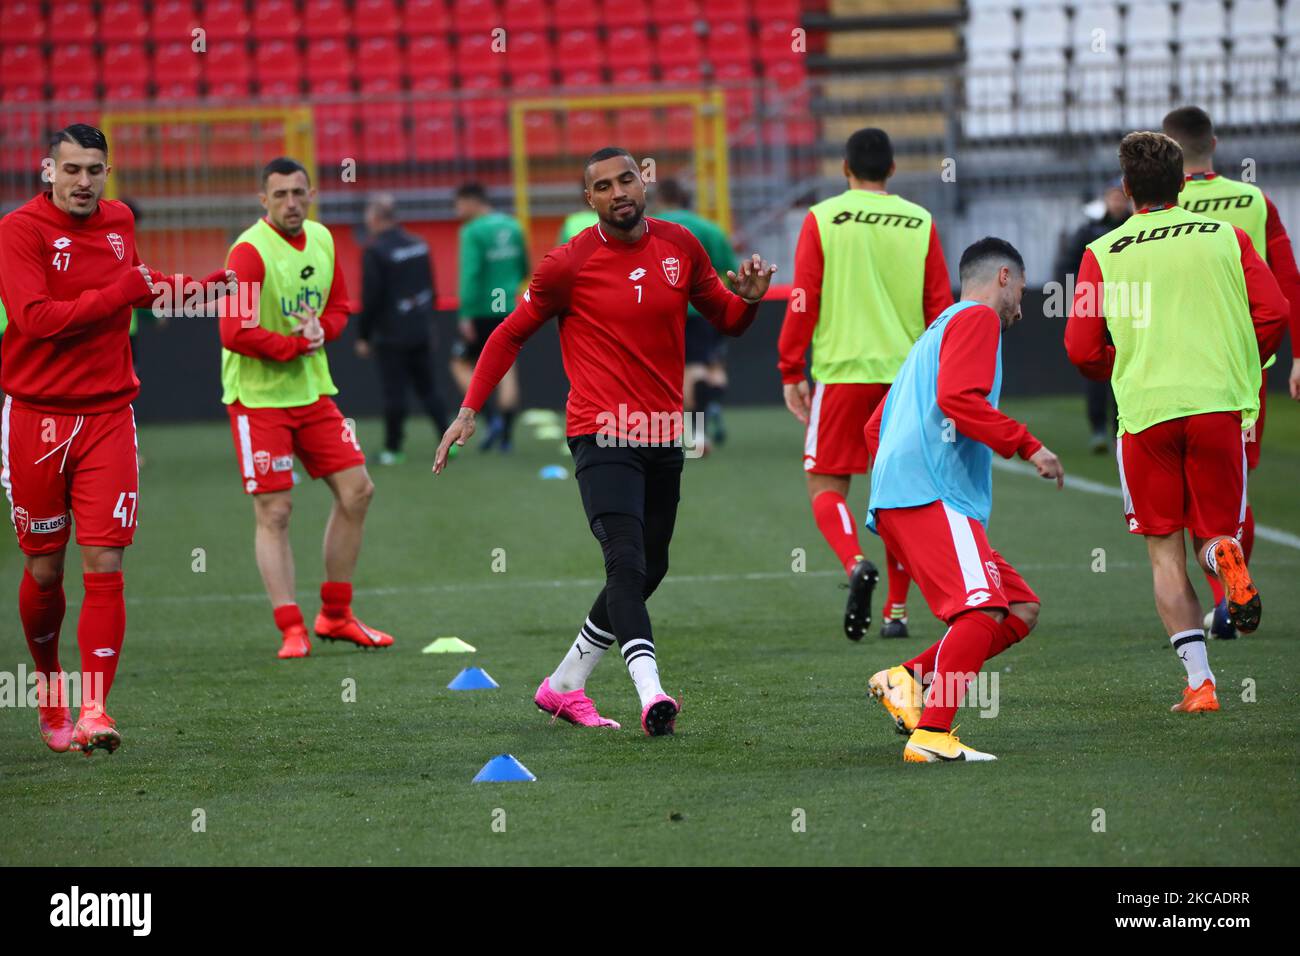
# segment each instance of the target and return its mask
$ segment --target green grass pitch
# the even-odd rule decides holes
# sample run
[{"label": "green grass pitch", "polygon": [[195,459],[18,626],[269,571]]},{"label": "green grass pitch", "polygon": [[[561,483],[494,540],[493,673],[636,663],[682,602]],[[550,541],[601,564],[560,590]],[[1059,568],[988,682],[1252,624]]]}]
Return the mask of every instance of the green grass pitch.
[{"label": "green grass pitch", "polygon": [[[252,523],[226,426],[143,427],[142,525],[127,558],[128,637],[110,708],[125,738],[117,755],[53,755],[40,743],[31,709],[0,707],[0,864],[1086,864],[1197,865],[1294,863],[1298,846],[1296,713],[1300,713],[1300,549],[1261,538],[1252,564],[1264,599],[1264,628],[1248,639],[1210,644],[1224,711],[1204,717],[1169,714],[1184,679],[1154,612],[1144,545],[1124,531],[1118,500],[998,471],[990,538],[1043,596],[1041,624],[1031,638],[995,660],[1001,694],[996,718],[962,710],[960,735],[1001,759],[976,766],[905,766],[901,739],[865,691],[867,676],[933,642],[942,630],[913,592],[910,640],[847,642],[839,629],[844,596],[833,557],[813,526],[799,463],[801,429],[782,408],[731,412],[731,441],[720,454],[688,463],[670,573],[651,605],[665,687],[685,700],[676,738],[645,739],[632,686],[616,654],[601,664],[587,690],[625,729],[598,733],[553,723],[532,706],[532,692],[573,639],[603,572],[572,481],[539,481],[540,466],[563,462],[558,441],[521,434],[513,457],[466,452],[440,479],[430,476],[427,426],[412,421],[409,464],[373,471],[378,486],[356,584],[358,614],[398,637],[394,650],[368,653],[318,642],[310,660],[284,663],[252,556]],[[1261,524],[1300,534],[1300,407],[1275,395],[1252,497]],[[1113,459],[1088,455],[1081,396],[1005,402],[1060,454],[1069,474],[1116,485]],[[293,530],[303,611],[316,613],[327,488],[309,483],[297,488]],[[0,549],[1,671],[30,665],[15,607],[21,561],[11,537]],[[540,778],[535,784],[472,785],[469,780],[492,755],[512,752]],[[468,662],[486,668],[500,690],[456,693],[444,686]],[[80,578],[71,572],[62,661],[75,667]],[[474,656],[421,655],[427,642],[453,634],[478,647]],[[361,422],[362,445],[377,451],[379,423]],[[860,521],[867,489],[861,478],[850,499]],[[808,555],[804,574],[790,570],[798,548]],[[493,572],[494,549],[505,549],[505,573]],[[194,572],[194,548],[205,549],[206,571]],[[1094,549],[1104,549],[1105,573],[1094,572]],[[346,679],[355,680],[356,702],[343,701]]]}]

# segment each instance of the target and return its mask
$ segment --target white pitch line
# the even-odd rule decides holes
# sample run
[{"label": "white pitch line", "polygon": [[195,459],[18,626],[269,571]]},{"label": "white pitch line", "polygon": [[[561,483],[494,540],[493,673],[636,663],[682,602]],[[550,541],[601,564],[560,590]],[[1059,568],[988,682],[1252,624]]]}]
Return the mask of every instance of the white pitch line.
[{"label": "white pitch line", "polygon": [[[1122,499],[1122,493],[1120,488],[1085,478],[1067,476],[1065,480],[1065,488],[1113,498]],[[1300,550],[1300,536],[1284,530],[1256,523],[1255,530],[1255,537],[1298,550]],[[1038,477],[1036,469],[1027,462],[1005,460],[995,457],[992,462],[995,468],[1012,473]]]}]

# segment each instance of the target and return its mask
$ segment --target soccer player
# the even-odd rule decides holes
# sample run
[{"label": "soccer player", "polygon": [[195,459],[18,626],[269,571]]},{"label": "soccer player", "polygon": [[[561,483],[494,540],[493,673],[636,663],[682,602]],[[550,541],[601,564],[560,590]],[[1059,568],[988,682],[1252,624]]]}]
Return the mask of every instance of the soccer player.
[{"label": "soccer player", "polygon": [[[867,472],[868,456],[863,437],[864,426],[888,390],[911,347],[931,321],[952,304],[950,281],[939,238],[929,211],[887,191],[887,180],[895,173],[892,145],[885,131],[867,127],[850,135],[842,168],[849,184],[845,191],[812,207],[805,219],[796,248],[793,289],[779,340],[779,363],[786,406],[806,428],[803,465],[816,524],[848,575],[849,591],[844,620],[845,636],[859,641],[871,623],[871,596],[879,573],[864,556],[847,499],[852,475]],[[882,615],[882,637],[907,637],[906,599],[910,578],[888,547],[885,556],[889,591]],[[809,394],[805,358],[810,342],[813,350],[812,376],[817,385]]]},{"label": "soccer player", "polygon": [[557,245],[563,245],[576,236],[579,232],[596,224],[600,220],[597,214],[593,209],[587,208],[569,214],[563,221],[557,235]]},{"label": "soccer player", "polygon": [[609,146],[591,155],[584,167],[586,194],[601,221],[545,257],[519,305],[486,342],[463,406],[440,444],[433,471],[442,472],[451,442],[464,443],[475,430],[475,415],[529,337],[553,316],[558,316],[561,350],[571,388],[567,404],[567,434],[585,514],[604,555],[606,580],[569,652],[538,688],[534,702],[542,710],[581,726],[620,726],[599,714],[584,691],[586,680],[606,649],[617,641],[640,699],[642,728],[651,737],[673,733],[679,704],[662,690],[646,601],[666,575],[684,458],[681,435],[685,321],[688,302],[725,333],[738,336],[751,325],[774,270],[756,255],[728,274],[735,294],[724,288],[699,240],[681,226],[645,216],[645,187],[636,161],[626,150]]},{"label": "soccer player", "polygon": [[362,307],[355,350],[361,359],[376,355],[384,407],[385,441],[378,461],[382,466],[404,463],[403,440],[407,412],[406,395],[408,381],[433,423],[439,438],[447,425],[446,409],[435,385],[430,340],[436,297],[428,244],[398,224],[395,200],[388,193],[374,196],[366,206],[365,219],[370,238],[362,257]]},{"label": "soccer player", "polygon": [[306,216],[315,195],[305,168],[296,160],[282,156],[265,165],[259,198],[267,214],[239,236],[229,253],[228,265],[258,292],[250,313],[235,309],[221,321],[223,402],[227,405],[245,493],[252,496],[255,519],[255,556],[282,638],[280,659],[307,657],[312,647],[296,597],[289,524],[292,507],[293,458],[296,453],[311,477],[324,479],[335,497],[324,535],[325,580],[320,589],[322,608],[313,625],[316,637],[371,648],[391,646],[393,638],[360,622],[351,611],[352,578],[362,543],[365,517],[374,489],[352,427],[330,396],[337,394],[323,346],[341,335],[348,317],[348,295],[329,230]]},{"label": "soccer player", "polygon": [[[168,283],[178,282],[171,295],[184,295],[185,277],[165,277],[141,264],[134,244],[134,219],[124,203],[101,199],[110,170],[105,134],[90,125],[74,124],[53,134],[46,173],[52,187],[0,220],[0,293],[10,322],[3,337],[3,412],[0,418],[0,481],[8,495],[18,543],[26,558],[17,600],[24,633],[36,667],[40,692],[38,715],[40,734],[52,751],[116,751],[122,739],[106,709],[124,639],[123,556],[134,537],[139,503],[135,424],[131,405],[141,385],[133,370],[128,332],[133,307],[150,306]],[[65,607],[63,576],[72,523],[81,552],[85,593],[76,630],[82,666],[80,716],[73,725],[58,652]],[[223,293],[234,276],[222,269],[205,279],[205,302]]]},{"label": "soccer player", "polygon": [[1070,360],[1088,377],[1111,380],[1117,402],[1120,432],[1117,455],[1129,532],[1145,537],[1153,572],[1156,609],[1187,672],[1187,685],[1173,711],[1194,712],[1219,710],[1198,601],[1187,574],[1183,529],[1191,531],[1198,565],[1218,577],[1227,595],[1230,619],[1238,630],[1250,634],[1259,624],[1262,606],[1240,543],[1246,508],[1246,431],[1258,412],[1262,361],[1275,350],[1284,331],[1289,304],[1244,230],[1177,206],[1185,184],[1182,151],[1175,141],[1160,132],[1132,132],[1121,141],[1119,155],[1126,190],[1138,212],[1123,225],[1092,243],[1083,257],[1064,341]]},{"label": "soccer player", "polygon": [[[528,277],[528,260],[525,239],[517,219],[492,208],[483,186],[469,182],[458,189],[455,202],[457,215],[463,222],[459,236],[459,305],[461,338],[453,351],[452,372],[462,392],[467,392],[475,364],[487,339],[515,306],[518,291]],[[519,404],[518,375],[512,368],[504,376],[500,395],[497,400],[498,414],[491,416],[487,434],[480,446],[481,451],[488,451],[495,445],[503,452],[511,452],[513,427]]]},{"label": "soccer player", "polygon": [[[1246,232],[1255,251],[1268,265],[1289,303],[1293,358],[1289,385],[1292,398],[1300,400],[1300,282],[1291,242],[1274,204],[1257,186],[1223,177],[1214,171],[1213,154],[1217,141],[1209,115],[1199,107],[1189,106],[1170,111],[1163,120],[1163,131],[1182,147],[1186,183],[1178,203],[1191,212],[1232,224]],[[1213,594],[1214,608],[1210,634],[1219,639],[1234,639],[1237,633],[1229,618],[1226,598],[1217,575],[1207,575]],[[1246,444],[1248,472],[1258,466],[1265,421],[1267,385],[1266,377],[1260,385],[1258,418]],[[1252,556],[1255,522],[1253,510],[1248,501],[1241,543],[1247,564]],[[1270,356],[1263,367],[1272,367],[1277,356]]]},{"label": "soccer player", "polygon": [[1058,458],[1020,423],[997,410],[1002,382],[1001,335],[1020,319],[1025,277],[1023,259],[1011,243],[989,236],[966,248],[960,261],[961,300],[944,311],[919,338],[866,427],[865,438],[873,459],[868,525],[912,575],[933,613],[949,625],[942,639],[906,663],[878,672],[869,681],[869,692],[883,703],[901,732],[911,734],[902,754],[907,762],[986,761],[997,758],[963,744],[950,732],[957,704],[985,661],[1025,638],[1037,623],[1040,599],[1017,572],[990,544],[985,531],[990,513],[992,452],[1009,459],[1014,453],[1034,464],[1040,475],[1063,485],[1063,470]]},{"label": "soccer player", "polygon": [[[697,439],[706,445],[709,440],[719,445],[725,442],[725,428],[722,421],[722,399],[726,388],[725,347],[721,333],[692,306],[687,312],[685,374],[683,389],[684,411],[703,413],[706,427]],[[674,178],[657,182],[655,193],[657,208],[655,217],[684,226],[701,242],[715,270],[722,275],[735,268],[736,258],[725,232],[717,225],[689,210],[690,196]]]}]

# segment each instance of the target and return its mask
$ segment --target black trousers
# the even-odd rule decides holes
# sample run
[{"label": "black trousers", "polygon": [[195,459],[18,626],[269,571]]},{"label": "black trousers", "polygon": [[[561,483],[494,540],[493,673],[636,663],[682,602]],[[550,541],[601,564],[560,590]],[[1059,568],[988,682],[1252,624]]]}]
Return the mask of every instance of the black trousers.
[{"label": "black trousers", "polygon": [[588,614],[594,626],[614,634],[621,646],[634,639],[654,641],[646,601],[666,576],[669,564],[669,548],[676,521],[684,456],[682,447],[665,446],[602,447],[593,434],[568,439],[575,466],[575,474],[590,527],[602,549],[606,573],[606,582]]},{"label": "black trousers", "polygon": [[431,351],[427,343],[411,346],[378,345],[375,350],[382,388],[385,425],[385,449],[394,452],[402,451],[405,422],[408,414],[407,397],[408,386],[413,390],[421,405],[433,421],[440,434],[446,430],[448,423],[445,408],[435,386]]},{"label": "black trousers", "polygon": [[1104,434],[1112,438],[1117,432],[1117,413],[1110,381],[1097,381],[1089,379],[1086,383],[1086,405],[1088,422],[1093,434]]}]

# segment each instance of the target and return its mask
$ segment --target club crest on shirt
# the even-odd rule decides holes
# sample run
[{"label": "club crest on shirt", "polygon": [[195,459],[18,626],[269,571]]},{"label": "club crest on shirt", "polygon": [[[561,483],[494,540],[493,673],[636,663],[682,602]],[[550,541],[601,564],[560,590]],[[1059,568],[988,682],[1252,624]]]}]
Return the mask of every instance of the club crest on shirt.
[{"label": "club crest on shirt", "polygon": [[106,236],[108,242],[119,260],[123,259],[125,250],[123,237],[114,231]]},{"label": "club crest on shirt", "polygon": [[662,259],[661,263],[665,276],[670,285],[676,286],[680,277],[680,263],[678,258],[674,257]]},{"label": "club crest on shirt", "polygon": [[1000,569],[995,561],[990,560],[985,562],[985,566],[988,576],[995,586],[1000,589],[1001,585]]},{"label": "club crest on shirt", "polygon": [[271,465],[271,457],[268,451],[259,450],[254,453],[253,460],[258,474],[266,475],[270,469]]},{"label": "club crest on shirt", "polygon": [[29,522],[29,516],[27,511],[21,506],[14,506],[13,511],[13,518],[16,529],[19,535],[25,534],[27,530]]}]

